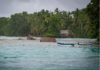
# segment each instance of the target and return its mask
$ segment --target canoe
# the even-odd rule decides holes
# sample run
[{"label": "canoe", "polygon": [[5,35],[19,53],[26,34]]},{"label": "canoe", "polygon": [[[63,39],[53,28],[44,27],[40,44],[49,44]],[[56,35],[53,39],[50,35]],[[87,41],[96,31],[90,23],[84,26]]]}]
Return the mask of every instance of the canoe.
[{"label": "canoe", "polygon": [[70,45],[74,46],[76,44],[70,43],[59,43],[59,42],[56,44],[61,45]]},{"label": "canoe", "polygon": [[66,45],[77,46],[87,46],[94,45],[92,43],[90,44],[80,43],[76,44],[72,43],[61,43],[59,42],[56,44],[61,45]]},{"label": "canoe", "polygon": [[77,46],[85,46],[94,45],[92,43],[90,44],[84,44],[80,43],[76,44],[72,43],[61,43],[59,42],[56,44],[61,45],[66,45]]},{"label": "canoe", "polygon": [[92,43],[90,44],[77,44],[80,45],[94,45]]}]

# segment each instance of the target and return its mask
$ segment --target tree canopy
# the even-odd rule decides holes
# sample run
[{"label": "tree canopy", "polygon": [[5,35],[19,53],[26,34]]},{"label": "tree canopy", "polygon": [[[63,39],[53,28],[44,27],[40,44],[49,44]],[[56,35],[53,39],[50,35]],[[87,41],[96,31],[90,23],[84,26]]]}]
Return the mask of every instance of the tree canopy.
[{"label": "tree canopy", "polygon": [[28,36],[26,35],[31,34],[37,36],[60,36],[60,30],[69,30],[69,36],[67,37],[84,37],[97,38],[99,41],[99,34],[100,36],[99,31],[100,31],[99,24],[99,8],[100,8],[99,4],[99,0],[91,0],[91,1],[87,6],[86,8],[81,9],[75,8],[77,9],[71,12],[66,11],[62,11],[57,8],[53,11],[55,12],[49,12],[51,11],[42,9],[41,11],[32,13],[33,14],[29,14],[26,12],[25,11],[21,13],[16,13],[12,15],[8,18],[9,17],[0,17],[0,35],[3,36],[3,35],[8,36]]}]

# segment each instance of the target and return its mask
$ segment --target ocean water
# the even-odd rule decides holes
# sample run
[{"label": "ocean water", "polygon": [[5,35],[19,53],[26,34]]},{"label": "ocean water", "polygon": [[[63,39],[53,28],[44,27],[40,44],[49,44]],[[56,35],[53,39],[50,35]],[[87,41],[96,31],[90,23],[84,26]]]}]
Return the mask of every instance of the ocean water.
[{"label": "ocean water", "polygon": [[99,65],[100,67],[99,63],[100,57],[99,59],[100,53],[99,48],[98,46],[94,46],[84,47],[83,46],[79,47],[66,46],[62,47],[64,46],[59,46],[55,44],[56,45],[52,44],[50,45],[48,44],[40,45],[41,43],[33,45],[12,45],[14,44],[7,45],[3,45],[5,44],[0,45],[0,70],[99,70]]},{"label": "ocean water", "polygon": [[[60,46],[56,44],[58,43],[46,43],[36,42],[38,43],[28,44],[17,44],[19,43],[15,44],[12,43],[8,44],[10,43],[4,44],[5,43],[1,44],[0,45],[0,70],[100,70],[99,68],[100,66],[99,62],[100,64],[100,54],[99,45],[87,46],[81,46],[77,47],[69,46]],[[2,39],[17,39],[20,37],[0,37]],[[61,38],[60,38],[60,40],[65,40]],[[73,39],[69,39],[71,40],[75,40],[75,38]],[[84,39],[87,40],[91,40],[89,39]],[[24,37],[23,39],[25,39]],[[58,37],[57,39],[59,39]],[[17,43],[17,40],[16,41]]]}]

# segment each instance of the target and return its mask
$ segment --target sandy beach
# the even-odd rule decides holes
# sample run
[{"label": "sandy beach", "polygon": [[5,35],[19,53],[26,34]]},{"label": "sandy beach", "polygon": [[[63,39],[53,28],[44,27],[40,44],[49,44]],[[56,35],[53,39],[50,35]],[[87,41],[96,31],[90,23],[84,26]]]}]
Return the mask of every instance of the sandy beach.
[{"label": "sandy beach", "polygon": [[[27,40],[27,37],[11,37],[4,36],[0,36],[0,44],[14,44],[27,45],[39,45],[37,44],[43,45],[44,44],[51,45],[55,44],[53,45],[57,45],[57,42],[66,43],[75,43],[73,44],[82,43],[95,43],[96,41],[96,39],[90,39],[80,38],[82,39],[78,38],[56,38],[56,42],[40,42],[41,37],[32,37],[36,39],[37,40]],[[20,38],[20,40],[18,39]]]},{"label": "sandy beach", "polygon": [[79,43],[77,42],[82,43],[93,43],[97,41],[93,40],[56,40],[56,42],[40,42],[40,40],[39,39],[33,40],[25,40],[11,39],[12,40],[4,39],[0,39],[0,44],[15,44],[28,45],[39,44],[43,45],[41,44],[57,44],[57,42],[68,43]]}]

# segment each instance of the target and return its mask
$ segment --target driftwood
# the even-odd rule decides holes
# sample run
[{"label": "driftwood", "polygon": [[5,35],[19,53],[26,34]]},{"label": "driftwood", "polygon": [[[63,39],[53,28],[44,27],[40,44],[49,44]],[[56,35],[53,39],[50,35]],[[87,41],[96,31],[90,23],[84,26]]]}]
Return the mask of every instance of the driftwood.
[{"label": "driftwood", "polygon": [[42,37],[40,41],[41,42],[56,42],[56,39],[55,38],[47,37]]},{"label": "driftwood", "polygon": [[27,40],[36,40],[30,35],[28,35],[27,38]]}]

